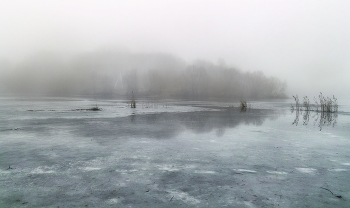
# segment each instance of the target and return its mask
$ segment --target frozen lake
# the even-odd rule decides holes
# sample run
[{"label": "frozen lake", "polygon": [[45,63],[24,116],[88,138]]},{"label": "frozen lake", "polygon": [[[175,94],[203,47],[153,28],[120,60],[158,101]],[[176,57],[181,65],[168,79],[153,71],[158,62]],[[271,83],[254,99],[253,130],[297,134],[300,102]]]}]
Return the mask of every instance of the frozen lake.
[{"label": "frozen lake", "polygon": [[[311,112],[308,116],[289,111],[292,100],[268,102],[251,102],[251,108],[241,113],[237,103],[161,101],[137,101],[137,109],[131,109],[124,100],[101,100],[74,98],[26,98],[0,97],[0,207],[258,207],[350,207],[350,106],[340,104],[338,113],[327,117]],[[102,111],[85,111],[97,105]]]}]

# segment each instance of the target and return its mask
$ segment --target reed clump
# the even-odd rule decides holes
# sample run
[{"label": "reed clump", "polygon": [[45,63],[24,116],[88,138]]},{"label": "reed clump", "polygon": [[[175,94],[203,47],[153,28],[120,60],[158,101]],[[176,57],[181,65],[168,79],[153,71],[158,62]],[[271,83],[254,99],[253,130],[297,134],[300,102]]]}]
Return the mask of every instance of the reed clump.
[{"label": "reed clump", "polygon": [[136,108],[136,102],[134,98],[131,102],[131,108]]},{"label": "reed clump", "polygon": [[332,98],[326,97],[325,98],[321,92],[317,99],[314,97],[315,104],[311,105],[308,97],[307,96],[303,97],[303,100],[302,105],[299,100],[298,95],[293,96],[293,97],[295,101],[295,106],[292,105],[291,108],[292,111],[311,111],[327,113],[336,113],[338,110],[338,103],[337,98],[334,97],[334,94]]},{"label": "reed clump", "polygon": [[136,108],[136,101],[132,90],[131,106],[131,108]]},{"label": "reed clump", "polygon": [[293,96],[296,105],[292,105],[291,108],[292,114],[295,110],[296,116],[293,124],[298,125],[299,119],[299,115],[303,115],[303,125],[308,125],[311,112],[315,112],[312,117],[315,121],[315,123],[318,123],[318,127],[322,130],[323,126],[327,126],[331,125],[334,127],[337,122],[338,101],[334,96],[334,94],[332,98],[324,97],[321,92],[318,98],[314,97],[315,104],[310,104],[309,98],[307,96],[303,97],[303,101],[301,104],[297,95]]},{"label": "reed clump", "polygon": [[94,107],[93,107],[87,110],[94,111],[101,111],[103,109],[96,107],[98,106]]},{"label": "reed clump", "polygon": [[246,112],[248,108],[249,106],[250,108],[250,104],[246,103],[248,102],[244,100],[240,100],[240,107],[239,105],[240,109],[241,112]]}]

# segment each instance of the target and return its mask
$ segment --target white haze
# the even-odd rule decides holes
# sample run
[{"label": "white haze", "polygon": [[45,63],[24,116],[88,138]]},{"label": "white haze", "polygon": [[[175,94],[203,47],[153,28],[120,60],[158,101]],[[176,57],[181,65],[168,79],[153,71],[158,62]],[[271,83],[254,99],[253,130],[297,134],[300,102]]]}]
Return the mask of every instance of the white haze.
[{"label": "white haze", "polygon": [[245,71],[262,70],[267,76],[275,76],[282,80],[286,80],[288,84],[287,94],[316,95],[321,91],[328,95],[345,96],[350,93],[350,12],[350,1],[297,0],[233,1],[188,1],[169,1],[157,0],[140,1],[132,0],[128,1],[42,0],[21,1],[9,0],[0,0],[0,56],[1,62],[0,75],[8,73],[9,66],[16,66],[40,51],[48,51],[60,54],[68,58],[73,55],[93,51],[102,47],[116,47],[135,52],[151,53],[156,52],[175,54],[188,62],[201,58],[215,63],[219,60],[225,60],[226,64]]}]

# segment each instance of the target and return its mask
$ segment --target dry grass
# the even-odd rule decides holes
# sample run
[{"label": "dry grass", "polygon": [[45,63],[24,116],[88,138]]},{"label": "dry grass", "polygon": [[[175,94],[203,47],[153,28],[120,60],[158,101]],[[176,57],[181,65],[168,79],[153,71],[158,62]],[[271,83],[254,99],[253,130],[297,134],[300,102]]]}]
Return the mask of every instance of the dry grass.
[{"label": "dry grass", "polygon": [[333,98],[326,97],[325,98],[321,92],[318,98],[319,99],[314,98],[314,102],[316,103],[311,105],[308,97],[307,96],[303,97],[303,101],[302,105],[300,104],[299,99],[297,95],[293,97],[295,101],[295,106],[291,105],[291,111],[296,113],[296,116],[294,121],[293,124],[298,125],[299,119],[299,115],[303,115],[303,125],[308,125],[311,112],[315,112],[312,117],[318,125],[321,131],[323,126],[327,126],[331,125],[334,126],[337,122],[337,117],[338,105],[337,100],[333,95]]},{"label": "dry grass", "polygon": [[338,111],[338,106],[337,99],[336,99],[333,94],[333,98],[326,97],[325,98],[321,92],[320,95],[319,94],[318,99],[314,98],[315,104],[313,105],[311,105],[308,97],[307,96],[303,97],[303,101],[302,106],[299,101],[298,95],[293,96],[293,97],[295,101],[295,106],[292,105],[291,108],[292,111],[296,110],[297,111],[314,111],[319,112],[334,113]]},{"label": "dry grass", "polygon": [[87,110],[94,111],[101,111],[103,109],[96,107],[94,107]]},{"label": "dry grass", "polygon": [[131,104],[131,108],[136,108],[136,101],[132,90],[132,95]]},{"label": "dry grass", "polygon": [[248,105],[246,101],[244,100],[240,100],[240,111],[242,112],[246,112],[246,111],[248,107]]}]

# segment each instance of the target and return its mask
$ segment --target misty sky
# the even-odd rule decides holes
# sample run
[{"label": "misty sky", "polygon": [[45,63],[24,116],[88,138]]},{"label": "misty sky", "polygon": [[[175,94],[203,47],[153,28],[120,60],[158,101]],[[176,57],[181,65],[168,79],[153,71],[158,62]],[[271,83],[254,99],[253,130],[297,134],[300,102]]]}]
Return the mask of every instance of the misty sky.
[{"label": "misty sky", "polygon": [[34,0],[28,1],[0,0],[0,58],[10,60],[14,65],[39,51],[53,51],[69,55],[96,50],[101,47],[122,47],[134,52],[162,52],[174,54],[189,62],[199,58],[209,60],[216,63],[218,59],[224,59],[226,64],[246,71],[262,70],[268,76],[272,75],[288,82],[288,93],[317,95],[320,91],[342,96],[350,92],[350,33],[350,1],[296,0],[244,0],[210,1],[178,0],[174,1],[160,0],[97,1],[75,0]]}]

